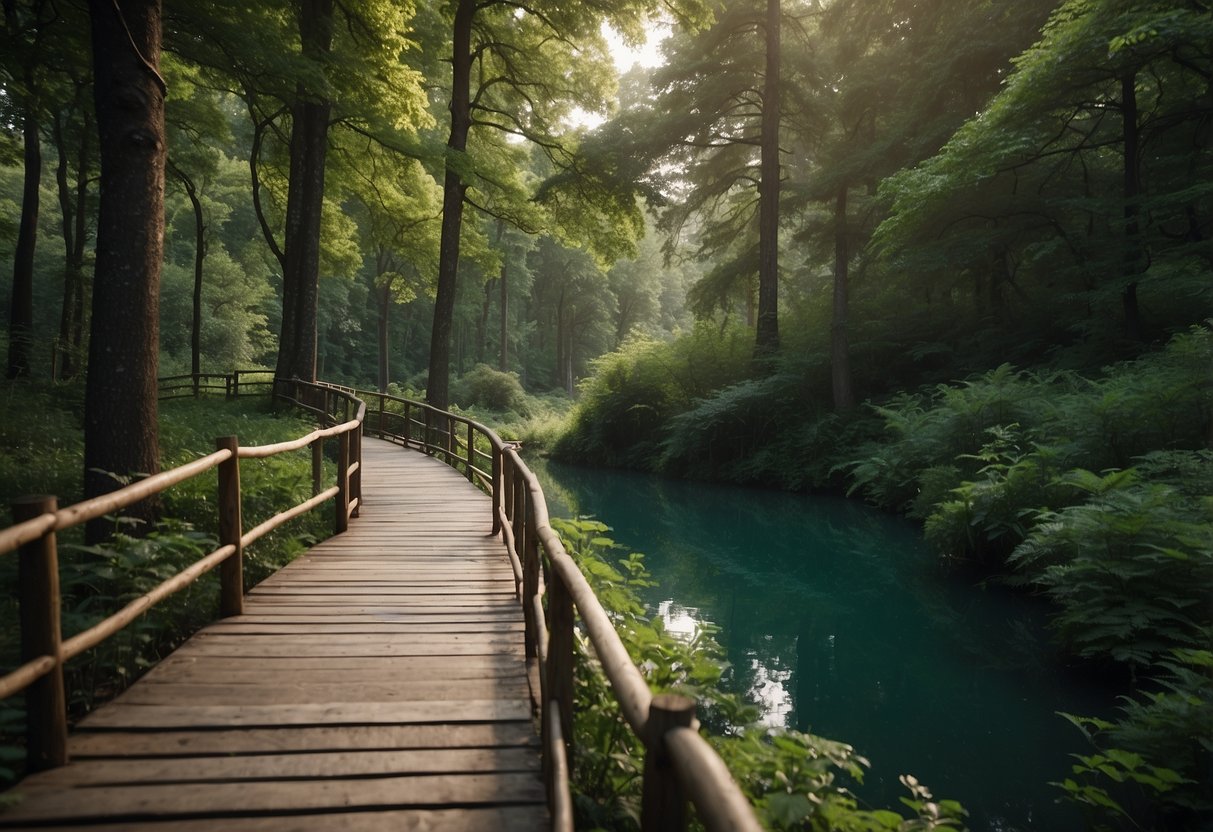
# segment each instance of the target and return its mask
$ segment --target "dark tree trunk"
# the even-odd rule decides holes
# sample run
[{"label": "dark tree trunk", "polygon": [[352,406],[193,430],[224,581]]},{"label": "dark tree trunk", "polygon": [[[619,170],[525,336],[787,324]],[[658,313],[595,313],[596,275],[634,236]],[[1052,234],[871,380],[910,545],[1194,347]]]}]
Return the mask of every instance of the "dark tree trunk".
[{"label": "dark tree trunk", "polygon": [[80,278],[79,263],[74,257],[77,248],[76,239],[77,228],[69,178],[69,163],[62,114],[56,113],[53,120],[53,138],[57,154],[56,183],[61,215],[61,226],[65,249],[64,278],[59,333],[56,348],[56,378],[67,379],[73,375],[75,362],[71,347],[76,289],[75,284]]},{"label": "dark tree trunk", "polygon": [[[291,109],[290,174],[284,236],[283,315],[276,374],[281,377],[315,381],[316,375],[317,319],[321,221],[323,207],[328,128],[332,104],[301,83],[296,88],[296,100]],[[319,63],[330,50],[333,33],[333,0],[300,0],[299,22],[303,55]]]},{"label": "dark tree trunk", "polygon": [[755,354],[758,359],[770,358],[779,348],[778,314],[778,242],[780,175],[779,144],[780,102],[780,0],[767,0],[765,30],[766,70],[763,93],[759,199],[759,290]]},{"label": "dark tree trunk", "polygon": [[204,266],[206,251],[205,226],[202,205],[198,196],[196,186],[190,177],[169,161],[168,166],[181,183],[190,201],[194,215],[195,233],[194,279],[192,301],[191,336],[191,373],[194,377],[194,384],[197,385],[200,371],[201,315]]},{"label": "dark tree trunk", "polygon": [[[85,398],[84,496],[92,497],[114,490],[119,484],[113,477],[145,476],[158,471],[157,376],[159,283],[163,256],[165,163],[164,85],[158,71],[161,37],[161,0],[91,0],[90,9],[95,75],[94,93],[101,152],[100,206],[98,219],[92,321]],[[102,519],[89,522],[85,537],[93,543],[105,538],[113,527]],[[131,508],[127,513],[148,522],[156,517],[156,501],[149,500]]]},{"label": "dark tree trunk", "polygon": [[78,364],[82,361],[85,324],[87,308],[84,260],[87,238],[87,198],[91,167],[90,149],[93,132],[93,122],[90,109],[86,107],[83,111],[81,132],[76,170],[75,229],[73,237],[74,248],[70,260],[74,276],[74,288],[68,325],[71,349],[67,352],[72,364],[63,364],[64,378],[74,377]]},{"label": "dark tree trunk", "polygon": [[1143,340],[1143,326],[1137,296],[1138,285],[1136,277],[1141,271],[1142,254],[1138,220],[1140,187],[1138,113],[1135,84],[1136,74],[1132,72],[1121,78],[1122,96],[1123,167],[1124,225],[1124,246],[1123,273],[1129,280],[1122,294],[1126,337],[1135,340]]},{"label": "dark tree trunk", "polygon": [[835,242],[835,264],[833,290],[833,314],[831,326],[831,364],[833,401],[835,411],[847,411],[855,405],[849,356],[848,307],[848,281],[849,255],[847,217],[847,204],[848,188],[844,183],[839,189],[835,202],[834,222]]},{"label": "dark tree trunk", "polygon": [[380,287],[378,302],[379,301],[377,334],[378,338],[378,392],[386,392],[389,381],[389,343],[390,311],[392,296],[390,283]]},{"label": "dark tree trunk", "polygon": [[[455,301],[463,205],[466,186],[457,172],[448,163],[445,175],[439,264],[427,383],[426,398],[431,405],[444,410],[449,406],[449,388],[451,333]],[[465,152],[471,121],[470,86],[472,25],[476,9],[476,0],[458,0],[453,23],[451,126],[447,147],[452,156]]]},{"label": "dark tree trunk", "polygon": [[508,259],[504,254],[499,277],[500,336],[500,345],[499,368],[503,373],[509,371],[508,322]]},{"label": "dark tree trunk", "polygon": [[33,268],[36,243],[40,196],[39,190],[42,164],[37,106],[32,88],[32,77],[27,73],[27,86],[23,117],[24,175],[22,204],[19,228],[14,257],[13,278],[10,309],[9,348],[7,375],[9,379],[29,376],[33,329]]},{"label": "dark tree trunk", "polygon": [[487,279],[484,285],[484,296],[482,302],[481,313],[477,323],[476,332],[475,357],[476,363],[484,363],[487,349],[487,331],[490,315],[494,283],[494,279]]}]

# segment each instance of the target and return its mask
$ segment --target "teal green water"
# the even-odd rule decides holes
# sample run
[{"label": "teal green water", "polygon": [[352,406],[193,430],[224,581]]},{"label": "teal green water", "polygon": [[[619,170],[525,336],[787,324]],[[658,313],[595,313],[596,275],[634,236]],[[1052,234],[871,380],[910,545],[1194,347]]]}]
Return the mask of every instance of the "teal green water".
[{"label": "teal green water", "polygon": [[1102,714],[1106,697],[1063,669],[1048,643],[1041,610],[1031,599],[980,586],[941,571],[913,525],[850,500],[670,480],[632,473],[588,469],[530,460],[539,475],[554,516],[593,515],[613,528],[612,537],[629,550],[643,552],[659,585],[645,599],[671,630],[689,633],[707,621],[715,625],[733,668],[731,682],[763,708],[767,724],[796,728],[847,742],[872,761],[871,771],[857,793],[874,806],[896,807],[905,793],[898,776],[908,772],[929,786],[936,797],[962,801],[974,830],[1062,830],[1082,828],[1080,816],[1056,802],[1057,790],[1046,783],[1066,776],[1069,753],[1083,751],[1081,736],[1054,712]]}]

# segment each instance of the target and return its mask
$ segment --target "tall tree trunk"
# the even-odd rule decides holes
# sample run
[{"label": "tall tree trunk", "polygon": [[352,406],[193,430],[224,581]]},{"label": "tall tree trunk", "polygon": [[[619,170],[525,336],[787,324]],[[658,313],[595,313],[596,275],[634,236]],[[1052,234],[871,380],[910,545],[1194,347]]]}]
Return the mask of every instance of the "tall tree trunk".
[{"label": "tall tree trunk", "polygon": [[563,379],[565,336],[564,290],[562,288],[556,308],[555,359],[553,377],[553,384],[563,387]]},{"label": "tall tree trunk", "polygon": [[780,0],[767,0],[765,28],[766,71],[762,99],[759,204],[759,292],[755,352],[756,359],[770,358],[779,349],[778,314],[778,246],[780,171],[779,147],[780,102]]},{"label": "tall tree trunk", "polygon": [[378,392],[386,392],[389,381],[389,341],[390,309],[392,300],[391,283],[386,283],[379,288],[377,333],[378,339]]},{"label": "tall tree trunk", "polygon": [[24,174],[21,216],[14,258],[12,290],[11,294],[7,378],[29,376],[33,331],[33,269],[40,201],[40,182],[42,166],[39,127],[32,72],[26,72],[26,99],[23,110]]},{"label": "tall tree trunk", "polygon": [[477,363],[484,363],[487,346],[487,331],[491,308],[494,280],[489,278],[484,284],[484,296],[482,302],[481,313],[476,326],[475,359]]},{"label": "tall tree trunk", "polygon": [[833,314],[831,326],[831,364],[833,401],[835,411],[848,411],[855,405],[849,356],[848,307],[848,282],[849,254],[847,216],[848,187],[845,183],[839,187],[835,202],[834,220],[835,244],[835,263],[833,289]]},{"label": "tall tree trunk", "polygon": [[[439,264],[426,393],[427,402],[443,411],[449,406],[449,388],[451,333],[455,301],[462,217],[466,185],[448,160],[445,176]],[[449,160],[465,152],[471,121],[470,99],[471,43],[472,26],[476,8],[476,0],[458,0],[453,23],[451,125],[447,146]]]},{"label": "tall tree trunk", "polygon": [[73,308],[75,297],[75,281],[81,279],[73,256],[76,250],[74,210],[69,179],[69,163],[62,114],[56,111],[52,121],[53,139],[57,154],[56,183],[61,215],[61,227],[65,250],[63,277],[64,277],[59,332],[56,348],[57,360],[57,379],[69,379],[74,371],[74,361],[71,352],[71,340]]},{"label": "tall tree trunk", "polygon": [[508,258],[504,253],[499,278],[500,338],[499,369],[503,372],[509,372],[508,319]]},{"label": "tall tree trunk", "polygon": [[83,346],[87,306],[84,261],[87,239],[87,200],[91,169],[90,146],[93,133],[93,123],[91,108],[83,107],[82,126],[76,166],[75,229],[73,236],[74,247],[69,261],[75,277],[68,326],[70,341],[70,348],[67,353],[72,362],[60,364],[64,378],[74,377],[76,368],[83,358]]},{"label": "tall tree trunk", "polygon": [[[98,219],[92,319],[85,397],[84,493],[87,498],[112,491],[120,484],[112,477],[153,475],[159,468],[157,409],[158,303],[163,252],[165,165],[164,83],[158,72],[161,38],[161,0],[90,0],[90,11],[95,74],[94,94],[101,153],[100,206]],[[105,538],[112,529],[102,518],[89,522],[85,537],[93,543]],[[148,522],[156,517],[156,500],[147,500],[131,508],[127,513]]]},{"label": "tall tree trunk", "polygon": [[1140,186],[1138,111],[1135,86],[1136,74],[1132,71],[1121,78],[1122,98],[1124,229],[1124,246],[1123,273],[1129,280],[1122,293],[1125,333],[1131,340],[1143,340],[1143,326],[1137,296],[1138,283],[1136,277],[1141,271],[1142,249],[1138,222]]},{"label": "tall tree trunk", "polygon": [[191,338],[191,373],[197,386],[200,372],[201,315],[204,266],[206,251],[205,226],[202,205],[198,196],[196,185],[188,175],[169,160],[168,167],[181,183],[190,201],[194,216],[195,235],[194,277],[192,299]]},{"label": "tall tree trunk", "polygon": [[[328,125],[333,104],[300,82],[296,89],[296,99],[291,109],[290,174],[284,236],[283,315],[276,374],[286,378],[296,377],[308,381],[316,380],[317,320],[321,222],[323,207]],[[299,23],[303,56],[321,64],[331,49],[333,30],[333,0],[299,0]]]}]

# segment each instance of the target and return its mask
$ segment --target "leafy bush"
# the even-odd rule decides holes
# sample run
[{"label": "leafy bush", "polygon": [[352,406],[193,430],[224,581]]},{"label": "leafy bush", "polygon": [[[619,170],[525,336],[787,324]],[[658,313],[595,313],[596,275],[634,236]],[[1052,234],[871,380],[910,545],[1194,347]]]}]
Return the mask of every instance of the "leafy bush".
[{"label": "leafy bush", "polygon": [[[659,617],[651,617],[636,591],[653,585],[640,554],[619,552],[601,521],[553,519],[553,525],[603,604],[630,655],[654,690],[676,691],[698,699],[700,720],[714,732],[710,739],[751,801],[765,827],[774,830],[875,832],[962,829],[964,810],[954,801],[933,801],[929,791],[908,774],[901,778],[911,794],[902,801],[911,811],[910,818],[894,811],[862,809],[845,782],[861,782],[869,763],[848,745],[801,732],[758,728],[759,710],[724,689],[721,682],[726,665],[712,629],[701,630],[687,640],[666,632]],[[638,830],[644,747],[623,722],[616,701],[586,636],[577,634],[574,789],[579,828]]]},{"label": "leafy bush", "polygon": [[668,343],[645,338],[632,338],[616,351],[593,361],[593,373],[584,383],[570,425],[552,449],[555,456],[572,462],[655,470],[663,454],[661,445],[672,419],[690,408],[695,401],[744,378],[750,368],[751,335],[741,327],[721,331],[702,323],[691,332]]},{"label": "leafy bush", "polygon": [[478,407],[498,412],[511,411],[525,417],[529,415],[528,398],[519,380],[517,373],[500,371],[484,364],[477,364],[474,368],[457,379],[453,387],[452,398],[465,408],[470,407]]},{"label": "leafy bush", "polygon": [[[1043,512],[1036,526],[1009,559],[1060,607],[1054,624],[1063,640],[1078,655],[1140,666],[1148,665],[1178,646],[1204,648],[1213,619],[1209,601],[1213,593],[1213,494],[1196,496],[1161,482],[1143,482],[1136,468],[1101,475],[1078,469],[1060,480],[1088,496],[1084,502],[1056,511]],[[1193,456],[1213,464],[1213,452],[1193,452]]]},{"label": "leafy bush", "polygon": [[1118,722],[1065,714],[1094,747],[1095,754],[1077,756],[1070,776],[1057,784],[1070,799],[1088,808],[1101,822],[1147,829],[1195,829],[1213,826],[1213,691],[1213,651],[1177,649],[1155,667],[1154,689],[1125,700]]}]

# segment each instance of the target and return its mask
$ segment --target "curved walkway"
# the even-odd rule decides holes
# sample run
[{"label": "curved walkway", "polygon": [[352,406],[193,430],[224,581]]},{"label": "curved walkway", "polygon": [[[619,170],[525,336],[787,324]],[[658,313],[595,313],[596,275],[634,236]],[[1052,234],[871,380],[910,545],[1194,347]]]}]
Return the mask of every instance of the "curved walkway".
[{"label": "curved walkway", "polygon": [[413,451],[366,437],[363,441],[363,505],[346,533],[327,540],[250,591],[243,614],[205,627],[122,695],[81,722],[72,735],[69,766],[29,777],[13,790],[21,801],[0,815],[0,828],[86,827],[91,830],[231,830],[537,830],[548,825],[524,654],[523,619],[501,539],[491,536],[490,500],[447,465]]}]

